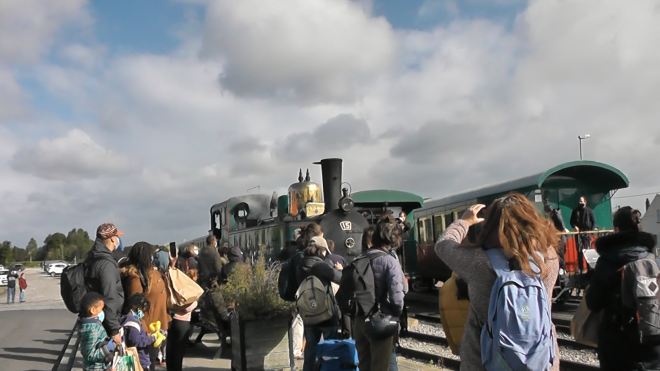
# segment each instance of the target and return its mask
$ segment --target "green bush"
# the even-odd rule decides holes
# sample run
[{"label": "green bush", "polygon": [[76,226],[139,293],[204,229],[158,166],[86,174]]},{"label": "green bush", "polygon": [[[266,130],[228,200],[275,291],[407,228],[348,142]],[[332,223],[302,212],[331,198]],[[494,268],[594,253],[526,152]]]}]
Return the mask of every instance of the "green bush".
[{"label": "green bush", "polygon": [[260,257],[254,266],[244,265],[237,265],[229,277],[228,283],[211,289],[211,299],[218,310],[223,316],[227,316],[230,308],[237,310],[241,319],[248,320],[257,318],[261,319],[291,316],[295,309],[294,303],[286,302],[279,297],[278,286],[278,278],[280,270],[280,264],[275,264],[267,267],[264,258],[264,250],[259,253]]}]

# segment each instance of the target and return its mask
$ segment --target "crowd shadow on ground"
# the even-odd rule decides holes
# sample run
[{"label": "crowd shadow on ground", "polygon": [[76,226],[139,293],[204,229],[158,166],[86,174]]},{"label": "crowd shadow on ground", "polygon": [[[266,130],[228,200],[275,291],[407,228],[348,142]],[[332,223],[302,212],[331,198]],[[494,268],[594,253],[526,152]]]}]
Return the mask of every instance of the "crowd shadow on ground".
[{"label": "crowd shadow on ground", "polygon": [[35,348],[15,347],[7,347],[3,348],[0,348],[4,353],[0,354],[0,359],[5,359],[19,361],[23,361],[45,363],[52,366],[61,352],[59,350]]}]

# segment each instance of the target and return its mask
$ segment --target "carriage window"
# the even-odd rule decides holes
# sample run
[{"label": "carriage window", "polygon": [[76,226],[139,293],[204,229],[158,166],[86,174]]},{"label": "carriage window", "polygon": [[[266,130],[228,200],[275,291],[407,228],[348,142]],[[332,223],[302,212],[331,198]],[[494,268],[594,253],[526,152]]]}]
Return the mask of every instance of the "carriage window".
[{"label": "carriage window", "polygon": [[433,215],[434,236],[434,240],[437,240],[442,233],[444,231],[445,227],[442,215],[435,215],[434,217]]},{"label": "carriage window", "polygon": [[423,218],[418,220],[418,230],[420,238],[420,243],[432,243],[433,239],[431,221],[431,219],[427,218]]},{"label": "carriage window", "polygon": [[222,208],[221,209],[220,214],[221,224],[222,226],[226,226],[227,222],[226,217],[226,208],[224,207]]},{"label": "carriage window", "polygon": [[452,223],[454,222],[454,213],[450,212],[450,213],[445,214],[445,224],[447,227]]}]

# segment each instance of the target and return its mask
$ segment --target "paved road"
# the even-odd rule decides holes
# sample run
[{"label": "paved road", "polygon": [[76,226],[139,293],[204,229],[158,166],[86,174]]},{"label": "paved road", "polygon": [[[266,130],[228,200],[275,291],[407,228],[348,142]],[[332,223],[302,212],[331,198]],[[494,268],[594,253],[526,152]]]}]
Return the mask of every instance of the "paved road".
[{"label": "paved road", "polygon": [[52,278],[41,273],[39,269],[29,269],[24,273],[29,286],[26,292],[26,303],[18,303],[18,292],[15,304],[6,304],[6,294],[0,298],[0,371],[16,371],[51,370],[61,351],[70,333],[77,317],[66,310],[60,298],[59,277]]},{"label": "paved road", "polygon": [[56,309],[58,310],[5,311],[0,314],[0,369],[4,371],[22,371],[51,370],[68,338],[75,321],[75,316],[66,310]]},{"label": "paved road", "polygon": [[19,293],[17,288],[14,304],[6,304],[7,299],[5,293],[0,299],[0,312],[11,310],[32,310],[55,309],[66,309],[60,297],[59,277],[50,277],[43,273],[37,268],[31,268],[24,271],[28,286],[26,293],[26,303],[19,303]]}]

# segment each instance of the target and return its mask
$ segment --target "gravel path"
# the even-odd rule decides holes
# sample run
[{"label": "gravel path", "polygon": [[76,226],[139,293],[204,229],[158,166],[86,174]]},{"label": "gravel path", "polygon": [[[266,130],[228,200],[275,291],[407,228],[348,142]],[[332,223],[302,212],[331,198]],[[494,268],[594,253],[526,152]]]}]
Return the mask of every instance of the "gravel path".
[{"label": "gravel path", "polygon": [[[453,355],[448,347],[430,343],[423,342],[415,340],[401,338],[400,342],[402,346],[408,348],[455,359],[461,359],[457,356]],[[561,359],[593,365],[600,365],[595,350],[579,350],[568,347],[561,346],[560,351]],[[410,331],[424,334],[445,337],[445,333],[441,325],[422,321],[417,325],[409,328]],[[558,337],[573,340],[572,336],[567,334],[558,333]]]}]

